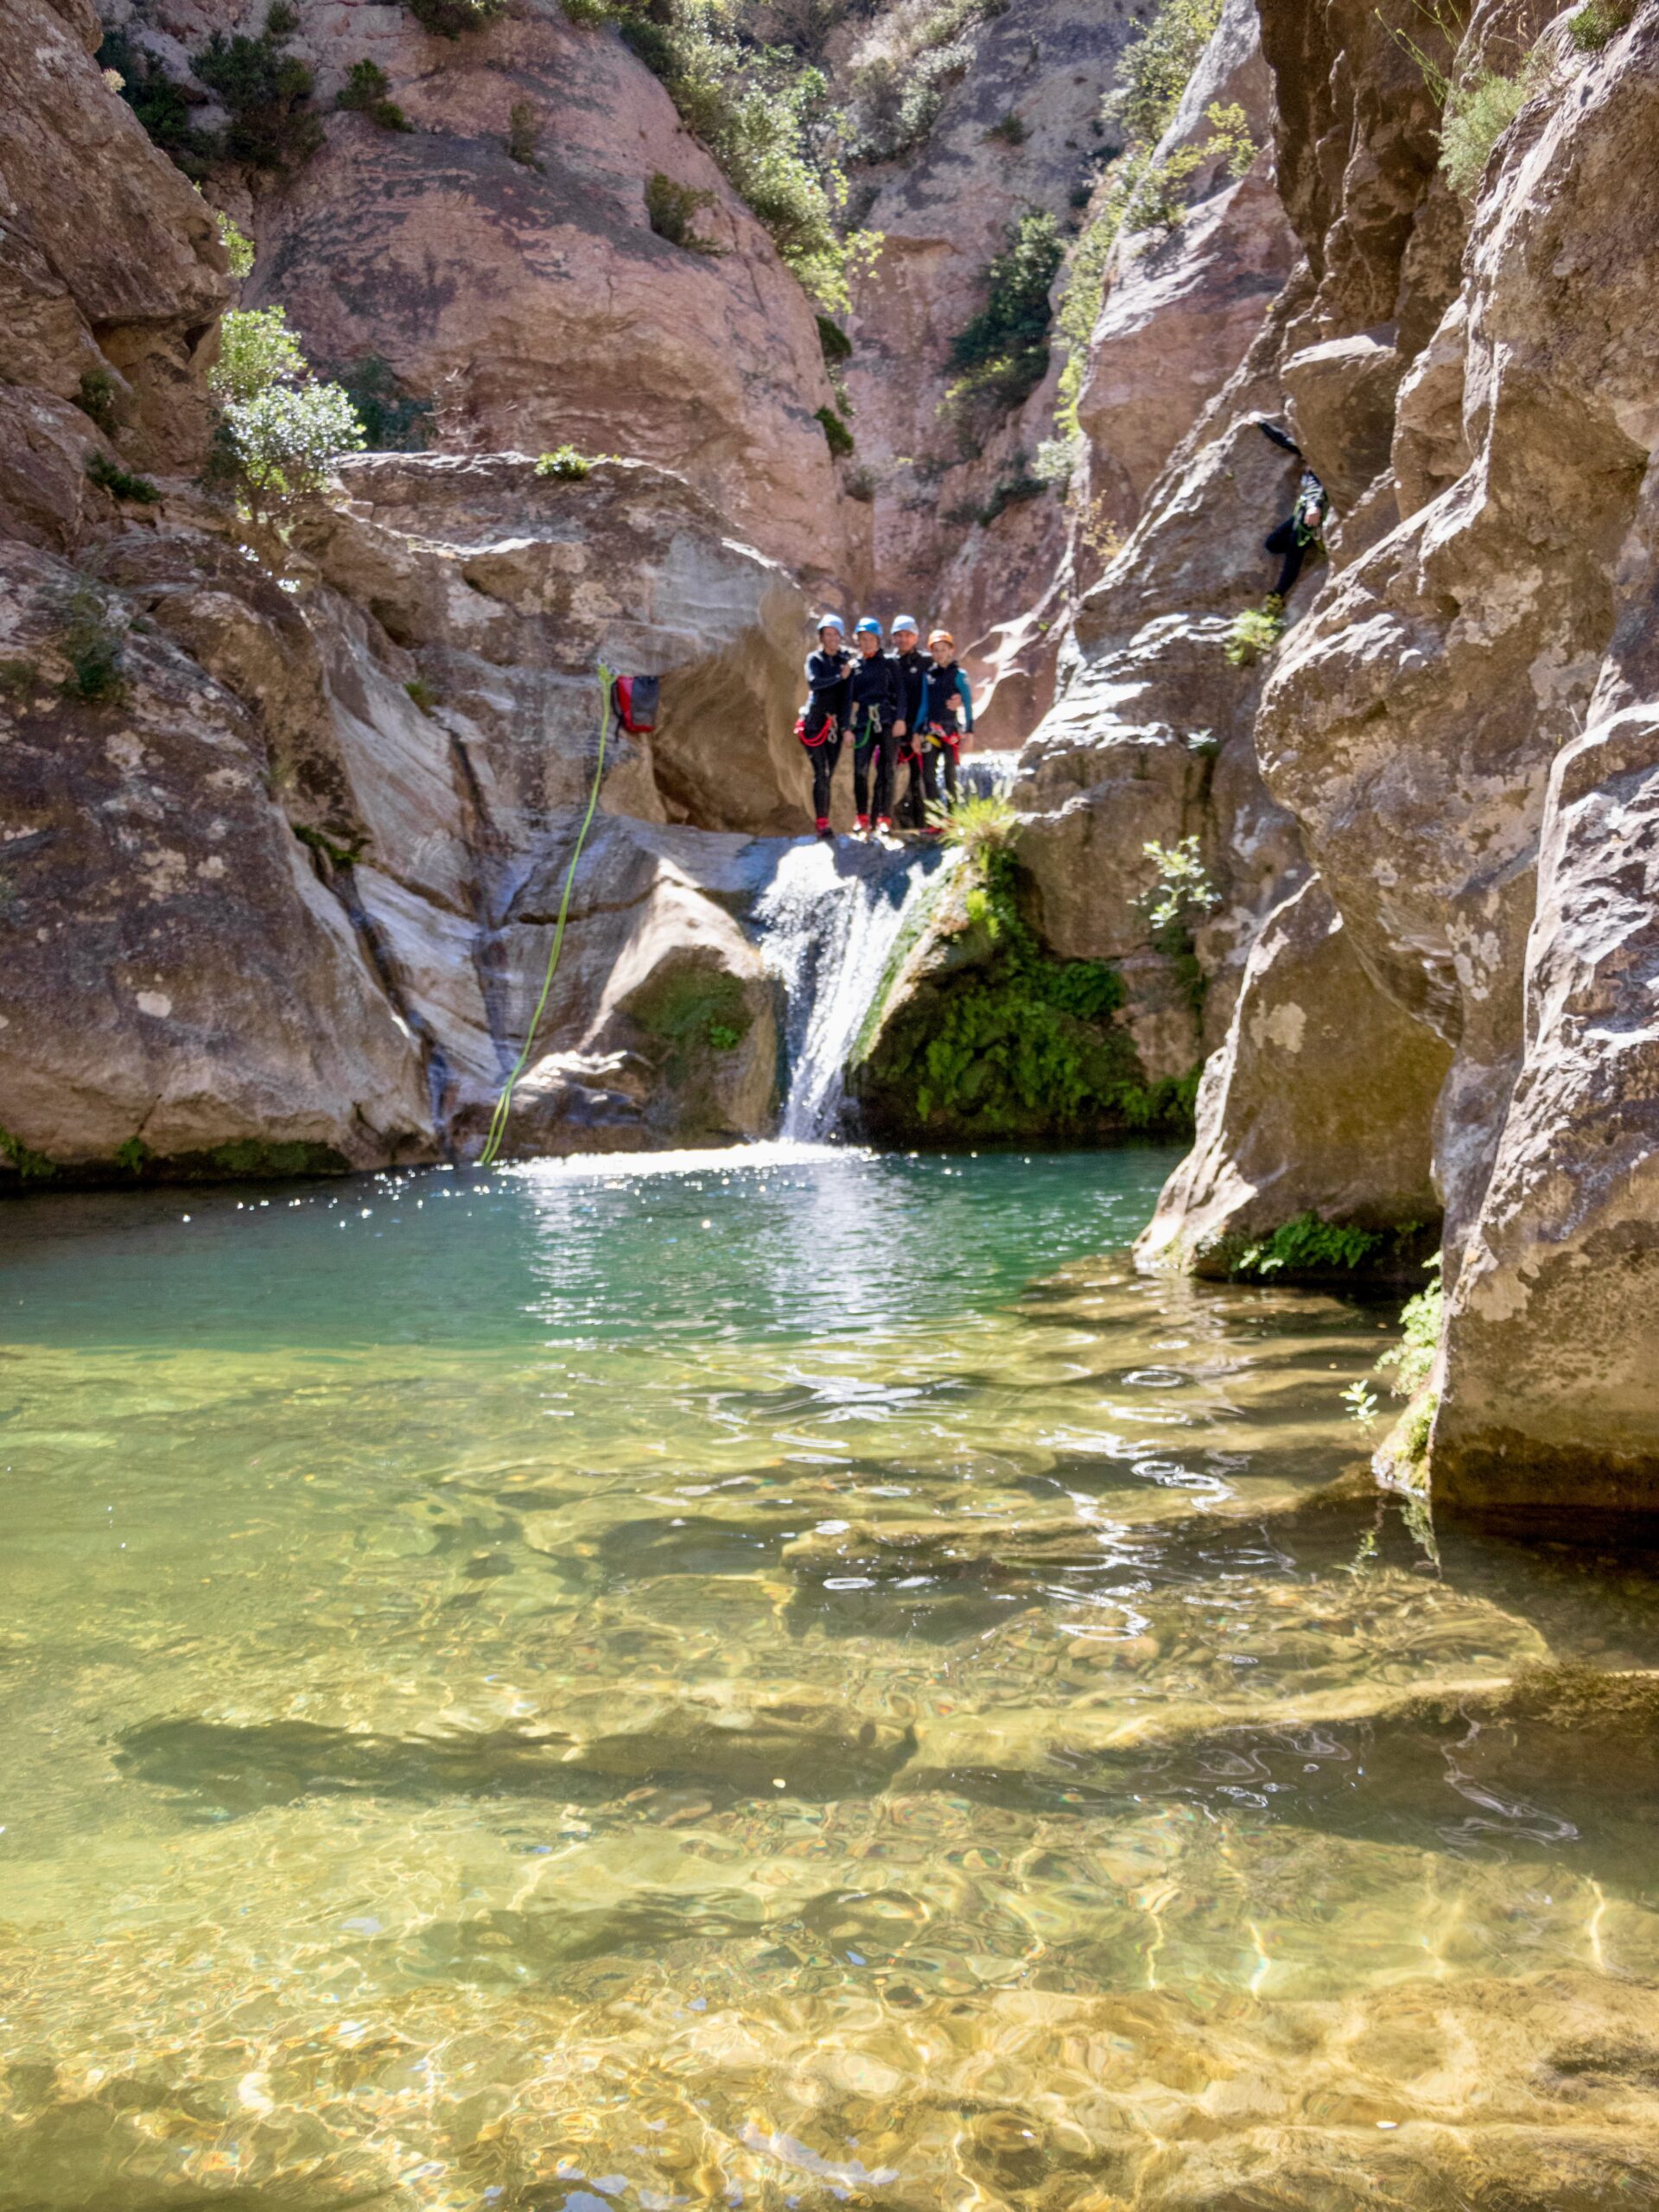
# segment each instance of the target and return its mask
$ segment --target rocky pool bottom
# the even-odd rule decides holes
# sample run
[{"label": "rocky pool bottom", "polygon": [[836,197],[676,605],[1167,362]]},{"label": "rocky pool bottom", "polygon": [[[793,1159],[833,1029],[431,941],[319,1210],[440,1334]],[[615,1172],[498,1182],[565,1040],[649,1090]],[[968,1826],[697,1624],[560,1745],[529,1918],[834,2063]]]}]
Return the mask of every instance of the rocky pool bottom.
[{"label": "rocky pool bottom", "polygon": [[769,1147],[747,1154],[391,1178],[309,1190],[18,1200],[0,1217],[0,1472],[5,1483],[0,2203],[8,2212],[302,2211],[369,2202],[398,2212],[655,2212],[669,2205],[1113,2212],[1115,2208],[1624,2208],[1659,2197],[1659,1589],[1642,1565],[1476,1541],[1370,1489],[1341,1391],[1370,1370],[1395,1313],[1313,1294],[1136,1278],[1124,1253],[1171,1161],[1164,1153],[920,1160]]}]

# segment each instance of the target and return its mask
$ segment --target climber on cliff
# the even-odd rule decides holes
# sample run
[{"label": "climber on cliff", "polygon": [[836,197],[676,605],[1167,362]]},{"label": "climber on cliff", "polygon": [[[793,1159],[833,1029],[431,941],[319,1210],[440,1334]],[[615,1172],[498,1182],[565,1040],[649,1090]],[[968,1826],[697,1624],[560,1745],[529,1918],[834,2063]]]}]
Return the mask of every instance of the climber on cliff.
[{"label": "climber on cliff", "polygon": [[854,745],[855,799],[859,832],[869,834],[872,825],[872,767],[874,771],[874,817],[876,834],[891,833],[893,775],[897,741],[906,734],[905,690],[896,662],[881,650],[881,626],[867,616],[856,623],[854,635],[859,653],[849,678],[850,718]]},{"label": "climber on cliff", "polygon": [[899,737],[908,733],[908,741],[898,755],[909,767],[908,787],[898,812],[906,829],[920,831],[928,829],[926,806],[938,801],[936,768],[923,734],[927,683],[932,661],[919,647],[919,627],[913,617],[901,613],[893,622],[892,660],[899,674],[904,702],[901,721],[896,727]]},{"label": "climber on cliff", "polygon": [[[957,797],[961,736],[972,734],[974,727],[972,696],[969,678],[957,659],[954,639],[949,632],[939,628],[931,632],[927,642],[931,658],[923,709],[925,734],[943,772],[946,806],[954,809]],[[929,794],[937,800],[937,790]]]},{"label": "climber on cliff", "polygon": [[811,761],[816,833],[821,840],[833,840],[830,819],[832,783],[851,717],[850,681],[855,661],[848,648],[840,615],[825,613],[817,626],[818,646],[804,662],[809,696],[796,724],[796,734],[808,751]]},{"label": "climber on cliff", "polygon": [[1283,605],[1296,583],[1310,549],[1324,553],[1323,528],[1331,502],[1319,478],[1307,465],[1300,448],[1287,433],[1260,417],[1255,425],[1271,442],[1304,462],[1293,512],[1263,540],[1264,550],[1281,559],[1280,575],[1270,596]]}]

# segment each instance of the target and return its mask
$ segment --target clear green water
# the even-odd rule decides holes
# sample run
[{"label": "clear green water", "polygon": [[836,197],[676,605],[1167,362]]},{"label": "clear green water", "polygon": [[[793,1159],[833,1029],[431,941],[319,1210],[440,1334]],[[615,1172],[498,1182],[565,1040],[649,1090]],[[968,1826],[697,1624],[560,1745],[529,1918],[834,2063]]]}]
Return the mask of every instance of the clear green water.
[{"label": "clear green water", "polygon": [[197,1193],[20,1200],[0,1219],[0,1478],[5,1483],[0,2207],[525,2208],[865,2202],[902,2208],[1346,2205],[1384,2173],[1395,2203],[1451,2206],[1446,2172],[1524,2172],[1546,2139],[1598,2205],[1603,2137],[1639,2164],[1655,2070],[1570,2054],[1659,2045],[1656,1731],[1538,1669],[1643,1669],[1659,1662],[1659,1605],[1642,1571],[1455,1539],[1344,1478],[1362,1453],[1339,1393],[1371,1365],[1392,1316],[1321,1295],[1137,1280],[1124,1253],[1171,1161],[1150,1151],[1024,1160],[776,1154],[384,1179],[257,1200]]}]

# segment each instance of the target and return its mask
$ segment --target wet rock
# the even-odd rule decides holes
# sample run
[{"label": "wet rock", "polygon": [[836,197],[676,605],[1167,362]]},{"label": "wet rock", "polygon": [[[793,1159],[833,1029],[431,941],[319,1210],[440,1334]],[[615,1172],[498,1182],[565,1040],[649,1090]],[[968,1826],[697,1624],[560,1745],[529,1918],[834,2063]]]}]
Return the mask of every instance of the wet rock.
[{"label": "wet rock", "polygon": [[1624,552],[1619,616],[1584,731],[1556,757],[1546,796],[1527,979],[1529,1014],[1524,1058],[1449,1319],[1433,1444],[1436,1496],[1492,1516],[1580,1528],[1586,1508],[1649,1515],[1659,1509],[1659,1405],[1652,1385],[1651,1327],[1658,1249],[1653,1189],[1656,1041],[1650,1009],[1659,952],[1654,919],[1659,887],[1659,656],[1655,648],[1659,510],[1650,474],[1640,518]]}]

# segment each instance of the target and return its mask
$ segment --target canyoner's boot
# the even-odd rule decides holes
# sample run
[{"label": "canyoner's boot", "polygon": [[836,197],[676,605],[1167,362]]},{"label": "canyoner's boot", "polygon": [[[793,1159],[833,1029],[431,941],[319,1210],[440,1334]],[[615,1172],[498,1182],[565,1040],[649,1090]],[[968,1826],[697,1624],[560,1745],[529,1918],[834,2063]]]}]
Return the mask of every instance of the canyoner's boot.
[{"label": "canyoner's boot", "polygon": [[827,817],[818,817],[816,822],[816,834],[820,841],[834,842],[834,834],[830,822]]},{"label": "canyoner's boot", "polygon": [[856,834],[868,838],[871,830],[871,822],[869,815],[866,813],[859,813],[856,817]]},{"label": "canyoner's boot", "polygon": [[889,816],[876,816],[874,825],[874,832],[877,836],[891,839],[894,836],[893,823]]}]

